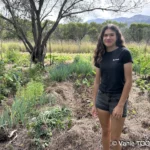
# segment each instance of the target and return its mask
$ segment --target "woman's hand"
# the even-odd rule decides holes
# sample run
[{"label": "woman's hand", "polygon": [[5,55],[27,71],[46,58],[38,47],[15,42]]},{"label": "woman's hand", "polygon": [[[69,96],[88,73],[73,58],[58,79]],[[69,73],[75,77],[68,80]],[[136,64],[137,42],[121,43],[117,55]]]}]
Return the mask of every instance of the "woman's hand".
[{"label": "woman's hand", "polygon": [[112,115],[114,118],[118,119],[122,117],[123,113],[123,106],[119,106],[117,105],[114,109]]},{"label": "woman's hand", "polygon": [[95,106],[92,106],[92,112],[91,112],[93,117],[97,117],[97,111]]}]

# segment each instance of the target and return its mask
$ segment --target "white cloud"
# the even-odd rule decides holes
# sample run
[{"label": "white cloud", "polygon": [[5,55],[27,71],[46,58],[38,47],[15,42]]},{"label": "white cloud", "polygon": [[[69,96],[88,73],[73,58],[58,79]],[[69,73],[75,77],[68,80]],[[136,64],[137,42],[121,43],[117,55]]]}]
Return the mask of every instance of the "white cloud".
[{"label": "white cloud", "polygon": [[150,5],[148,5],[140,9],[133,11],[135,12],[130,12],[122,13],[124,12],[120,13],[116,13],[107,11],[98,11],[90,12],[87,16],[87,14],[84,15],[83,20],[85,21],[98,18],[105,19],[111,19],[119,17],[131,17],[138,14],[146,15],[150,15]]}]

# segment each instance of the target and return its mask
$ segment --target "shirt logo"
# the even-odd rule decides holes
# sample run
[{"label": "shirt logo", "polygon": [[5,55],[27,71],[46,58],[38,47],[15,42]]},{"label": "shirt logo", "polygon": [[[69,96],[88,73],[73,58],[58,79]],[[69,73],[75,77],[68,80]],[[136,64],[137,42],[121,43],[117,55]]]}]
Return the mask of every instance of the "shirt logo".
[{"label": "shirt logo", "polygon": [[119,59],[120,58],[116,59],[113,59],[113,61],[118,61]]}]

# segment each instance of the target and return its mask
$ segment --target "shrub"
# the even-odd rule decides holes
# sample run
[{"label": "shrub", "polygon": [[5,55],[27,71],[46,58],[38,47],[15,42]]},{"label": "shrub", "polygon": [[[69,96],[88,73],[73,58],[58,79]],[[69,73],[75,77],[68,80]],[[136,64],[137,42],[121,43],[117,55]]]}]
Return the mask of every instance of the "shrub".
[{"label": "shrub", "polygon": [[66,80],[69,76],[71,72],[70,71],[70,65],[66,64],[60,64],[56,66],[55,66],[50,69],[50,76],[51,80],[60,82]]},{"label": "shrub", "polygon": [[7,72],[5,71],[1,77],[0,75],[0,90],[1,96],[0,100],[2,100],[5,96],[9,96],[10,94],[14,95],[17,90],[18,87],[22,84],[24,84],[24,77],[23,73],[21,69],[14,69],[12,70],[8,70]]},{"label": "shrub", "polygon": [[48,110],[47,110],[43,112],[41,112],[38,116],[33,122],[29,123],[28,128],[29,132],[36,138],[44,138],[46,139],[52,136],[52,130],[55,128],[61,129],[65,129],[65,125],[66,121],[65,123],[66,118],[70,118],[71,114],[71,112],[68,108],[64,107],[60,108],[61,107],[55,107]]},{"label": "shrub", "polygon": [[8,63],[13,63],[17,62],[20,57],[20,55],[19,51],[17,51],[13,49],[9,50],[8,49],[5,53],[5,57],[6,57]]},{"label": "shrub", "polygon": [[79,56],[77,56],[74,58],[74,62],[70,64],[59,64],[55,66],[50,69],[50,76],[51,80],[57,81],[60,82],[65,80],[68,79],[71,74],[75,73],[79,75],[82,75],[80,74],[87,76],[85,75],[89,75],[93,74],[93,69],[91,64],[89,60],[90,56],[87,60],[87,58],[83,58]]},{"label": "shrub", "polygon": [[2,76],[4,74],[5,70],[5,64],[3,60],[0,60],[0,76]]},{"label": "shrub", "polygon": [[43,83],[34,81],[29,81],[31,82],[27,83],[26,87],[23,87],[19,88],[16,94],[16,95],[18,98],[22,98],[28,101],[32,101],[32,100],[34,101],[38,99],[40,97],[41,97],[44,91],[44,87]]},{"label": "shrub", "polygon": [[30,68],[29,69],[26,73],[26,74],[28,77],[28,78],[32,80],[41,82],[42,80],[42,74],[44,71],[44,70],[41,66],[40,64],[35,64],[34,67]]},{"label": "shrub", "polygon": [[54,104],[55,97],[52,95],[50,96],[49,94],[49,98],[44,94],[42,95],[33,103],[33,101],[27,100],[25,100],[25,99],[21,97],[22,98],[15,98],[11,108],[7,106],[6,106],[4,111],[2,115],[0,117],[0,125],[6,125],[10,127],[16,126],[16,125],[20,124],[25,125],[27,120],[28,120],[29,116],[31,117],[31,114],[35,114],[35,113],[37,110],[35,106],[37,104],[44,105],[42,104],[50,103],[50,105]]}]

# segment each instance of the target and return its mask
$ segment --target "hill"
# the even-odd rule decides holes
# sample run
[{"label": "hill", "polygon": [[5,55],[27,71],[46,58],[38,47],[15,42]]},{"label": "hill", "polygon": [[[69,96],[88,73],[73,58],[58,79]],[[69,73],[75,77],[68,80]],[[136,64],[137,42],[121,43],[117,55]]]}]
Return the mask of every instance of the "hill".
[{"label": "hill", "polygon": [[129,18],[125,17],[121,17],[112,19],[105,19],[99,18],[86,21],[89,23],[93,22],[100,23],[100,24],[106,21],[107,20],[109,20],[123,23],[127,23],[129,25],[132,23],[136,23],[134,22],[139,23],[145,23],[150,24],[150,16],[142,15],[138,14],[140,15],[134,15],[134,16]]}]

